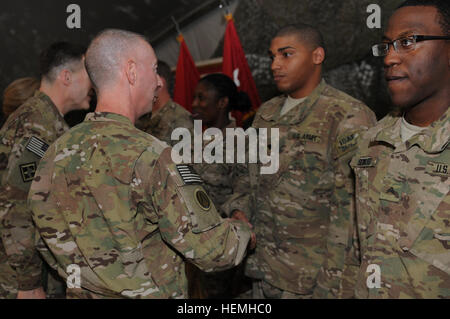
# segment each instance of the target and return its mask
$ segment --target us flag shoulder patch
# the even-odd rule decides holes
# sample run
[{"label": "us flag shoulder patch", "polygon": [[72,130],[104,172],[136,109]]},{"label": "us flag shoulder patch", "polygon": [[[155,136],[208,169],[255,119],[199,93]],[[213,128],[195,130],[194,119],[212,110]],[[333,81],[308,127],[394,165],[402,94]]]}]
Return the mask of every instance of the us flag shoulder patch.
[{"label": "us flag shoulder patch", "polygon": [[182,179],[185,184],[202,184],[204,183],[200,176],[196,173],[192,167],[188,165],[176,165],[178,171]]},{"label": "us flag shoulder patch", "polygon": [[36,155],[40,158],[42,158],[49,147],[49,145],[43,141],[36,137],[32,136],[29,140],[28,145],[27,143],[26,149]]}]

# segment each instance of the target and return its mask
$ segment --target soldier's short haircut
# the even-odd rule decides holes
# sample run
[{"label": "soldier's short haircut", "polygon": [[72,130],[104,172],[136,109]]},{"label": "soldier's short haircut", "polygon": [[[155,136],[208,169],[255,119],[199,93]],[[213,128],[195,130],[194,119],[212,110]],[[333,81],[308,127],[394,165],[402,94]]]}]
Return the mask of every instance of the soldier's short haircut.
[{"label": "soldier's short haircut", "polygon": [[275,37],[279,37],[288,36],[294,35],[298,37],[299,41],[310,46],[313,50],[321,46],[324,50],[326,49],[324,39],[319,29],[311,25],[303,23],[298,23],[292,24],[286,26],[281,29],[276,33]]},{"label": "soldier's short haircut", "polygon": [[80,63],[86,51],[86,47],[81,45],[65,42],[55,42],[40,53],[40,77],[50,82],[54,82],[61,70],[65,68],[74,71],[78,70],[82,65]]},{"label": "soldier's short haircut", "polygon": [[173,73],[170,66],[165,62],[160,60],[158,60],[158,64],[157,65],[158,69],[158,73],[161,78],[164,78],[167,84],[167,89],[170,94],[173,90],[174,82],[174,78]]},{"label": "soldier's short haircut", "polygon": [[397,9],[405,7],[418,6],[431,6],[436,8],[439,13],[440,17],[439,21],[438,21],[445,35],[450,35],[450,0],[407,0],[398,7]]},{"label": "soldier's short haircut", "polygon": [[94,87],[97,89],[101,88],[116,80],[117,76],[122,60],[127,52],[134,51],[142,41],[148,42],[144,36],[133,32],[116,29],[108,29],[99,33],[92,41],[87,50],[85,62],[87,72]]}]

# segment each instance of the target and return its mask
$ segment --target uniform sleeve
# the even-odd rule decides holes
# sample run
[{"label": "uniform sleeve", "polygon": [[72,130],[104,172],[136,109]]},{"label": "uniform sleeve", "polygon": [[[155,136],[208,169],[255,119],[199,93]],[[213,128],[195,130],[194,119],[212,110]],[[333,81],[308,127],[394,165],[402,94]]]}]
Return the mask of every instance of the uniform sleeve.
[{"label": "uniform sleeve", "polygon": [[6,201],[4,204],[5,209],[5,213],[1,220],[0,228],[1,236],[7,257],[7,261],[16,272],[19,287],[19,290],[31,290],[41,286],[41,271],[42,261],[34,245],[35,228],[32,221],[31,212],[27,204],[27,195],[36,170],[40,160],[48,146],[43,137],[46,133],[42,127],[24,118],[20,127],[16,130],[15,137],[13,141],[14,145],[8,159],[8,165],[3,183]]},{"label": "uniform sleeve", "polygon": [[246,217],[250,220],[253,214],[250,208],[251,195],[249,191],[250,191],[251,187],[250,179],[249,164],[235,164],[232,168],[231,180],[232,188],[233,192],[222,205],[221,209],[227,216],[231,216],[234,210],[239,210],[243,211],[246,215]]},{"label": "uniform sleeve", "polygon": [[203,271],[216,271],[228,269],[239,264],[244,257],[250,237],[250,230],[245,223],[221,218],[211,200],[202,185],[198,183],[198,175],[187,165],[174,165],[170,157],[171,149],[166,147],[157,162],[151,178],[152,199],[159,218],[158,222],[161,234],[166,243],[171,246]]},{"label": "uniform sleeve", "polygon": [[[332,153],[334,177],[334,188],[332,202],[333,204],[330,212],[329,227],[327,242],[326,259],[319,272],[317,280],[317,285],[314,292],[314,298],[339,298],[342,283],[342,276],[345,266],[345,259],[351,247],[353,230],[352,229],[355,212],[354,185],[354,176],[350,166],[350,162],[357,149],[358,141],[364,132],[375,124],[375,116],[366,106],[348,116],[338,124],[336,137],[332,146]],[[352,286],[351,281],[346,284]]]}]

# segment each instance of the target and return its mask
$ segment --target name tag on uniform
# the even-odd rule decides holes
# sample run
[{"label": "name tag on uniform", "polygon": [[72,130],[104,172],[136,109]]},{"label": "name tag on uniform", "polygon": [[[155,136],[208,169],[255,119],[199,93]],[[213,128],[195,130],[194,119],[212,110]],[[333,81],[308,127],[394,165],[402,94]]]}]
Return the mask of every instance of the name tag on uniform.
[{"label": "name tag on uniform", "polygon": [[316,143],[320,143],[321,141],[321,137],[317,135],[310,133],[302,133],[294,132],[292,133],[288,133],[288,137],[293,139],[297,139],[302,141]]},{"label": "name tag on uniform", "polygon": [[376,163],[376,159],[375,159],[371,157],[360,157],[357,162],[356,165],[356,167],[362,168],[375,167]]},{"label": "name tag on uniform", "polygon": [[446,177],[450,176],[450,168],[448,164],[443,163],[431,162],[432,161],[428,162],[426,169],[426,172],[433,175],[437,175]]}]

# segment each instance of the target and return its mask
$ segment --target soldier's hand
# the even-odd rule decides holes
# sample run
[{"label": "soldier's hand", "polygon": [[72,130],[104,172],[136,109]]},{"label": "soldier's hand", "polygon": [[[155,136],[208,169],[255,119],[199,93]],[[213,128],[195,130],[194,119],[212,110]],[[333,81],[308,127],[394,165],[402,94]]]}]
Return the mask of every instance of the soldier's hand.
[{"label": "soldier's hand", "polygon": [[41,286],[39,288],[27,291],[19,291],[17,295],[17,299],[46,299],[46,294]]},{"label": "soldier's hand", "polygon": [[[251,230],[253,227],[251,223],[248,220],[244,212],[243,212],[239,210],[234,210],[231,216],[231,218],[236,220],[240,220],[248,224]],[[251,239],[249,247],[250,249],[254,249],[256,246],[256,236],[254,232],[252,230],[251,235]]]}]

